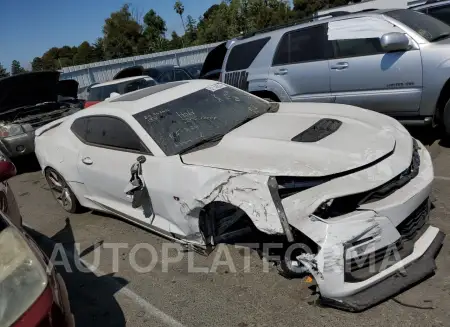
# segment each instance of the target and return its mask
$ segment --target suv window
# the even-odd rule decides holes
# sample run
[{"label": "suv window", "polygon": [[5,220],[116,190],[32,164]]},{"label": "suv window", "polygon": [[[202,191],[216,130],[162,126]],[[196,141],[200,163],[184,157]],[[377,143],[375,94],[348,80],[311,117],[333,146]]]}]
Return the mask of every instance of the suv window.
[{"label": "suv window", "polygon": [[328,38],[332,43],[334,50],[334,54],[335,58],[362,56],[366,56],[380,54],[385,52],[381,46],[380,37],[386,33],[393,32],[401,32],[401,30],[386,20],[372,17],[361,17],[330,22],[328,25]]},{"label": "suv window", "polygon": [[256,57],[267,43],[270,39],[270,37],[264,38],[237,45],[233,47],[228,57],[226,67],[227,72],[247,69],[252,63]]},{"label": "suv window", "polygon": [[344,57],[365,56],[379,54],[384,53],[383,49],[381,45],[380,38],[368,38],[364,39],[351,39],[337,40],[333,41],[333,44],[335,52],[335,58]]},{"label": "suv window", "polygon": [[175,72],[175,76],[174,80],[177,81],[190,80],[191,78],[184,70],[180,69],[176,69]]},{"label": "suv window", "polygon": [[450,4],[446,4],[448,5],[443,5],[438,7],[430,8],[428,8],[428,12],[427,13],[435,18],[436,18],[446,23],[446,24],[450,24]]},{"label": "suv window", "polygon": [[273,64],[274,66],[279,65],[284,65],[305,62],[312,61],[325,60],[330,57],[329,44],[325,38],[326,34],[325,26],[324,24],[289,32],[283,35],[281,39],[274,57]]},{"label": "suv window", "polygon": [[139,138],[127,123],[117,118],[105,116],[90,116],[87,121],[86,136],[85,141],[94,145],[105,146],[128,151],[149,152],[147,150]]},{"label": "suv window", "polygon": [[141,79],[128,83],[124,88],[124,94],[128,93],[141,89],[149,87],[156,85],[156,82],[152,79],[146,78],[148,79],[143,78],[145,79]]},{"label": "suv window", "polygon": [[165,83],[172,82],[173,80],[173,70],[169,70],[171,71],[167,71],[160,76],[159,81],[161,83]]}]

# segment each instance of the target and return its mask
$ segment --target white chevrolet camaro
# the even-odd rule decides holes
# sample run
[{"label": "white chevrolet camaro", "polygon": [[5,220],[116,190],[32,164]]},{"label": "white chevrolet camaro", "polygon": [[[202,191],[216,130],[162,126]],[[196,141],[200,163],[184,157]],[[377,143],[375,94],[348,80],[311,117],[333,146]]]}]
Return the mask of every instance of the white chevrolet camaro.
[{"label": "white chevrolet camaro", "polygon": [[271,103],[228,85],[206,80],[193,80],[154,86],[124,95],[45,126],[36,131],[36,154],[48,182],[57,200],[66,211],[75,212],[80,206],[114,214],[185,244],[207,248],[222,242],[245,241],[250,233],[262,235],[267,242],[282,240],[284,249],[276,263],[285,274],[300,275],[306,271],[315,278],[323,303],[350,311],[359,311],[378,303],[432,274],[436,268],[434,258],[442,245],[444,234],[428,223],[431,186],[434,176],[431,158],[425,147],[413,138],[402,125],[390,117],[348,105],[312,103]]}]

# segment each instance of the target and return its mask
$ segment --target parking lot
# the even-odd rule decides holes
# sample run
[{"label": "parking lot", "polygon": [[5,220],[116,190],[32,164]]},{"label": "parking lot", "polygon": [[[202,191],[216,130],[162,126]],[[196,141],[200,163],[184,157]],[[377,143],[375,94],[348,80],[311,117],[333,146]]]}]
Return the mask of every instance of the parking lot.
[{"label": "parking lot", "polygon": [[[188,273],[189,266],[188,262],[193,260],[195,267],[211,267],[214,256],[205,256],[191,252],[185,254],[180,262],[165,266],[159,257],[153,270],[141,274],[131,267],[130,252],[137,243],[146,243],[156,248],[159,256],[166,240],[120,219],[102,214],[89,212],[73,215],[67,214],[54,200],[33,156],[18,161],[19,174],[10,181],[20,207],[25,223],[40,246],[50,255],[56,243],[62,243],[68,254],[67,259],[73,268],[72,273],[60,269],[66,282],[74,315],[78,326],[235,326],[239,327],[262,326],[331,326],[390,326],[450,326],[450,246],[447,238],[437,260],[438,269],[436,275],[408,291],[378,306],[360,314],[352,314],[320,306],[310,284],[302,280],[289,280],[281,277],[272,266],[269,272],[264,272],[263,262],[256,253],[251,254],[250,267],[244,259],[244,249],[229,246],[236,272],[230,271],[229,267],[220,266],[215,273]],[[433,156],[436,177],[434,187],[435,208],[432,212],[431,222],[449,235],[450,231],[450,150],[440,140],[423,139]],[[152,262],[152,253],[143,249],[131,255],[138,265],[143,267]],[[79,256],[87,266],[94,264],[90,272],[81,272],[76,269],[74,260]],[[124,243],[118,253],[118,261],[113,260],[112,243]],[[100,259],[98,265],[94,262],[96,257]],[[113,262],[119,262],[115,268]]]}]

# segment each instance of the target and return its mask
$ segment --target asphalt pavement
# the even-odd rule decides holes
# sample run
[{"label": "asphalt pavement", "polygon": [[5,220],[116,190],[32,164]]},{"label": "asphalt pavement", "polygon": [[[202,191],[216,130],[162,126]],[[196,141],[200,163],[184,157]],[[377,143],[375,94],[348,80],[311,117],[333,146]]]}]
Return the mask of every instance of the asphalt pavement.
[{"label": "asphalt pavement", "polygon": [[[232,246],[222,247],[207,256],[190,251],[182,252],[175,249],[173,243],[118,218],[98,213],[67,214],[54,200],[34,158],[30,157],[18,161],[19,174],[10,181],[20,207],[25,223],[38,243],[50,256],[54,255],[68,287],[70,299],[77,326],[178,326],[218,326],[252,327],[257,326],[344,326],[348,327],[373,326],[450,326],[450,246],[448,236],[437,260],[438,269],[436,275],[395,298],[362,313],[354,314],[320,306],[312,285],[305,280],[289,280],[279,275],[275,268],[266,265],[254,251],[247,257],[246,249]],[[450,236],[450,148],[428,134],[422,137],[433,156],[436,176],[433,191],[435,209],[431,213],[431,222]],[[220,264],[229,256],[234,266]],[[192,272],[193,268],[204,272]]]}]

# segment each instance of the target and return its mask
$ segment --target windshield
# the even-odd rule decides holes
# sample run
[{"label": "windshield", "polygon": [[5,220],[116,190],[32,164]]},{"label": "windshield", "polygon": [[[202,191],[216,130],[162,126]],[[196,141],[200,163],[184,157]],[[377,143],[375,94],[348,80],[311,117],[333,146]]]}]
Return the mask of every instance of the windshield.
[{"label": "windshield", "polygon": [[391,17],[406,25],[413,30],[429,41],[432,42],[439,40],[446,36],[450,36],[450,26],[439,20],[426,14],[410,10],[397,10],[391,11],[386,13],[386,15]]},{"label": "windshield", "polygon": [[237,126],[268,111],[271,107],[269,103],[245,92],[218,83],[206,88],[134,115],[135,118],[159,146],[167,156],[181,154],[185,150],[210,139],[224,135]]},{"label": "windshield", "polygon": [[111,93],[116,92],[114,93],[124,94],[135,91],[141,89],[156,85],[156,83],[152,78],[145,78],[134,80],[128,81],[120,83],[102,86],[94,87],[90,90],[88,97],[88,101],[103,101],[110,96]]}]

